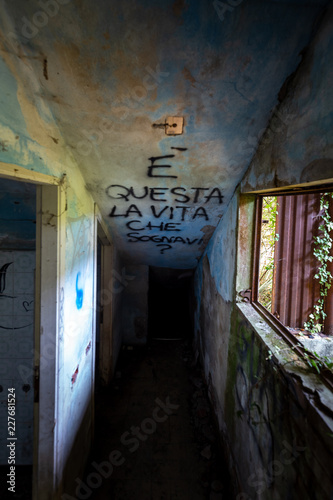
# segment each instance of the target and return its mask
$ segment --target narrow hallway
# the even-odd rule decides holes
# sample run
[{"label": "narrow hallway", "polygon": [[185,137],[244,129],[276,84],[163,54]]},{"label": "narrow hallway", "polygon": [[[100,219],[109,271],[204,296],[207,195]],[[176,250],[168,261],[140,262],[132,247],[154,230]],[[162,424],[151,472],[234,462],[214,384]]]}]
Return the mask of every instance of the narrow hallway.
[{"label": "narrow hallway", "polygon": [[98,392],[96,403],[96,425],[95,444],[86,474],[80,490],[83,498],[104,499],[125,500],[135,498],[142,500],[211,499],[233,498],[229,490],[228,477],[223,477],[225,469],[217,435],[200,370],[194,363],[186,341],[155,341],[144,347],[123,346],[112,387]]}]

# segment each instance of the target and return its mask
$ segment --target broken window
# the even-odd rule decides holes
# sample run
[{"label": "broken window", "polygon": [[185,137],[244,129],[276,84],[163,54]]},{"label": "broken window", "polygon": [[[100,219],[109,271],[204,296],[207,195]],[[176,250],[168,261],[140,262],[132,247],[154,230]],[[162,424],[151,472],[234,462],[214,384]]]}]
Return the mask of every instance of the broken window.
[{"label": "broken window", "polygon": [[253,293],[252,302],[266,318],[274,324],[291,342],[302,346],[303,352],[310,352],[327,362],[330,367],[333,356],[333,288],[331,284],[333,272],[333,253],[332,249],[333,229],[333,193],[328,191],[299,194],[262,195],[257,198],[257,211]]}]

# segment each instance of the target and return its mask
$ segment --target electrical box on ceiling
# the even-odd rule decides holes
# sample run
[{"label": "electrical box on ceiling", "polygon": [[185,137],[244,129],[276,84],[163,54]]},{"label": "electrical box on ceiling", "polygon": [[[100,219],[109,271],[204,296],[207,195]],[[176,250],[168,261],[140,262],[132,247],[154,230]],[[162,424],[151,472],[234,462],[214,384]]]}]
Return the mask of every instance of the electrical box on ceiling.
[{"label": "electrical box on ceiling", "polygon": [[167,135],[179,135],[183,133],[183,129],[184,119],[183,117],[167,117],[165,122],[166,126],[165,127],[165,131]]}]

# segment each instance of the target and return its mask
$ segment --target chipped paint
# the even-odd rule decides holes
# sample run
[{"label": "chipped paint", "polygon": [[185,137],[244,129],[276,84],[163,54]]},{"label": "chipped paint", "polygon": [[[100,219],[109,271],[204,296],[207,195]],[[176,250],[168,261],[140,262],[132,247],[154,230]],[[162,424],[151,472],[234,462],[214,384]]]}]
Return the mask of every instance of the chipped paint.
[{"label": "chipped paint", "polygon": [[[313,22],[324,2],[308,2],[304,8],[293,4],[244,2],[228,14],[228,22],[222,21],[212,3],[198,0],[194,2],[168,1],[162,5],[149,0],[134,4],[129,1],[111,4],[103,0],[93,10],[86,0],[78,7],[75,2],[60,3],[54,16],[35,14],[41,11],[39,2],[35,1],[6,4],[0,26],[4,36],[1,53],[7,67],[3,75],[11,74],[17,88],[17,109],[21,110],[24,119],[15,120],[15,111],[5,124],[15,131],[25,123],[27,131],[19,135],[20,153],[14,154],[16,141],[7,139],[9,151],[0,152],[0,158],[14,157],[22,165],[22,150],[26,156],[24,165],[47,173],[49,162],[54,164],[53,173],[73,169],[73,161],[78,163],[92,195],[95,199],[125,258],[143,264],[183,268],[195,267],[207,241],[200,245],[185,245],[178,251],[176,245],[162,253],[156,243],[150,240],[139,246],[130,244],[124,218],[109,218],[113,205],[103,193],[111,183],[141,188],[146,185],[170,189],[179,185],[190,191],[191,187],[219,188],[224,195],[223,205],[209,207],[207,225],[216,227],[248,165],[277,98],[282,83],[298,64],[300,51],[308,42]],[[148,178],[148,158],[168,155],[171,151],[178,154],[172,165],[172,172],[177,178]],[[155,123],[164,123],[167,116],[182,116],[185,120],[184,135],[166,137],[163,129],[151,127]],[[202,222],[189,217],[178,235],[185,241],[200,238]],[[150,201],[138,203],[144,225],[158,221],[149,211]],[[26,40],[22,17],[26,26],[30,25],[31,37]],[[166,211],[158,220],[165,223],[171,220]],[[191,213],[201,207],[197,202],[190,205]],[[44,148],[43,155],[38,155],[37,143]],[[43,18],[46,25],[38,27],[38,20]],[[155,208],[160,212],[165,205],[159,203]],[[68,28],[70,21],[75,25],[75,30]],[[135,221],[137,213],[127,219]],[[163,23],[155,22],[162,17]]]},{"label": "chipped paint", "polygon": [[73,386],[74,385],[77,379],[77,378],[79,371],[79,365],[78,365],[75,370],[71,378],[71,382]]},{"label": "chipped paint", "polygon": [[[197,338],[211,392],[216,398],[223,435],[228,435],[242,468],[243,482],[257,458],[270,465],[272,433],[266,422],[262,434],[249,423],[250,411],[240,425],[234,411],[246,411],[246,391],[257,376],[275,375],[263,361],[266,354],[252,327],[233,313],[236,249],[237,198],[234,191],[257,153],[242,187],[246,190],[316,179],[318,158],[327,176],[332,169],[332,102],[330,96],[333,64],[330,18],[309,54],[299,55],[311,40],[316,21],[328,0],[241,2],[221,18],[215,7],[217,2],[172,0],[161,3],[154,0],[112,2],[101,0],[93,6],[89,0],[56,2],[59,8],[55,15],[40,16],[40,0],[2,2],[0,24],[0,69],[2,88],[0,99],[0,161],[60,178],[66,173],[63,194],[66,198],[65,227],[61,249],[65,274],[61,275],[59,361],[59,418],[55,426],[59,448],[56,480],[73,480],[81,474],[91,444],[93,356],[86,356],[89,344],[93,346],[94,234],[95,202],[112,234],[120,271],[123,259],[131,263],[130,272],[136,279],[119,288],[112,327],[116,358],[121,342],[146,342],[148,265],[184,269],[197,267],[195,282]],[[283,403],[282,383],[265,384],[259,399],[268,416]],[[164,123],[167,116],[185,117],[183,135],[166,137],[165,130],[151,125]],[[112,184],[134,190],[130,200],[109,197],[108,189]],[[283,84],[303,59],[303,63],[287,87]],[[274,108],[283,95],[281,88],[287,92],[278,110]],[[205,198],[215,189],[222,197]],[[308,431],[304,421],[295,431]],[[147,186],[148,196],[140,197]]]},{"label": "chipped paint", "polygon": [[251,288],[254,211],[255,195],[240,195],[241,190],[248,192],[310,182],[319,184],[323,180],[332,181],[333,138],[332,133],[333,100],[331,91],[333,76],[332,68],[333,42],[332,29],[333,9],[332,5],[301,64],[289,85],[285,97],[268,127],[241,186],[237,189],[207,247],[195,273],[195,345],[204,366],[206,379],[211,388],[211,395],[232,470],[238,483],[239,498],[287,498],[292,487],[298,497],[325,499],[332,496],[332,480],[330,467],[333,457],[333,441],[326,438],[333,432],[332,392],[313,370],[308,367],[250,304],[235,298],[235,292]]},{"label": "chipped paint", "polygon": [[320,31],[315,38],[316,44],[308,48],[305,52],[297,73],[289,82],[285,98],[276,111],[275,116],[265,133],[261,144],[242,183],[242,192],[249,192],[255,189],[275,188],[290,185],[297,185],[301,183],[333,179],[333,98],[330,89],[330,83],[333,77],[333,42],[331,26],[332,6],[330,10],[325,16]]}]

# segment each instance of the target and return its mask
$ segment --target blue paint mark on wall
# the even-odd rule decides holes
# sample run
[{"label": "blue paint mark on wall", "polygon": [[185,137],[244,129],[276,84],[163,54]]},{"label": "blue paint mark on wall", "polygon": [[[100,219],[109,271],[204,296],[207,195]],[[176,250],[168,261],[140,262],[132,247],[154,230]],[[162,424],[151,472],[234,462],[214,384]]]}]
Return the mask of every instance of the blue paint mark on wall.
[{"label": "blue paint mark on wall", "polygon": [[80,310],[82,308],[83,302],[83,289],[81,288],[79,288],[79,282],[81,274],[80,271],[78,274],[77,272],[76,283],[76,305],[78,310]]}]

